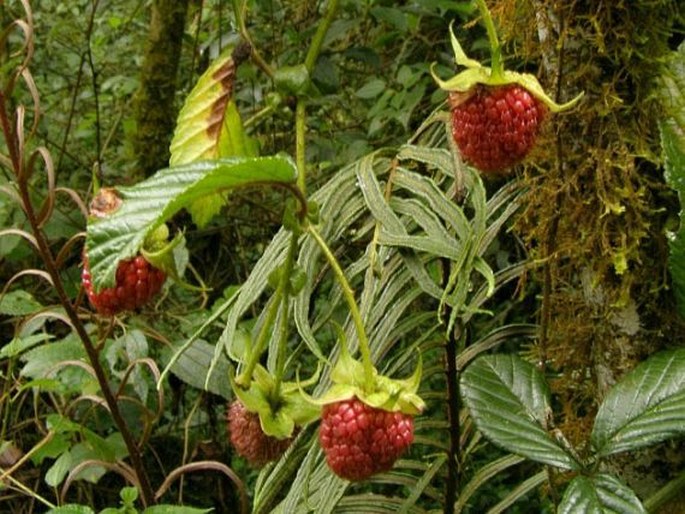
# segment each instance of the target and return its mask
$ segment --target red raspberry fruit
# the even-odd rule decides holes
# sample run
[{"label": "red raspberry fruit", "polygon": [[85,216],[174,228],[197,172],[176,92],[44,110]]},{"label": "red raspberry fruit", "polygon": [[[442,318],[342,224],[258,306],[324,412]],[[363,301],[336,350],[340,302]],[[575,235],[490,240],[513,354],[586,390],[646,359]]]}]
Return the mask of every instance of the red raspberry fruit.
[{"label": "red raspberry fruit", "polygon": [[326,456],[327,462],[332,471],[342,478],[353,481],[365,480],[373,474],[389,470],[400,456],[413,442],[413,416],[398,412],[391,412],[369,406],[355,397],[350,399],[325,405],[323,409],[319,434],[319,442]]},{"label": "red raspberry fruit", "polygon": [[110,316],[126,310],[134,310],[144,305],[155,295],[159,292],[166,278],[165,273],[152,265],[140,255],[134,258],[122,261],[118,264],[116,275],[116,283],[113,287],[103,289],[96,293],[93,288],[92,279],[87,258],[84,254],[82,276],[82,282],[92,306],[101,314]]},{"label": "red raspberry fruit", "polygon": [[461,102],[457,93],[450,96],[452,106],[452,135],[465,160],[483,172],[497,173],[516,164],[526,156],[535,143],[539,127],[547,112],[546,106],[518,84],[509,84],[502,86],[478,86],[471,96]]},{"label": "red raspberry fruit", "polygon": [[292,438],[282,439],[267,435],[262,430],[258,414],[248,411],[240,401],[236,400],[230,404],[228,411],[228,431],[231,443],[238,454],[244,458],[255,468],[259,468],[272,461],[277,459],[285,452],[292,442]]}]

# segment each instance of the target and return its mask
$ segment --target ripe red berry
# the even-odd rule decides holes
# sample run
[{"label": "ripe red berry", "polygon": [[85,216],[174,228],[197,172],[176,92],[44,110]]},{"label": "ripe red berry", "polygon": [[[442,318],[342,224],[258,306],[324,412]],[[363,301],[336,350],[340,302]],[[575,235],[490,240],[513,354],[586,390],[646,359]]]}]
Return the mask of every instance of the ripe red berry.
[{"label": "ripe red berry", "polygon": [[144,305],[155,295],[159,292],[166,278],[165,273],[152,265],[143,257],[139,255],[134,258],[122,261],[118,265],[116,273],[116,284],[112,287],[103,289],[96,293],[93,288],[92,279],[89,267],[88,258],[84,255],[83,261],[82,282],[91,304],[102,315],[113,315],[126,310],[134,310]]},{"label": "ripe red berry", "polygon": [[326,456],[327,462],[332,471],[342,478],[354,481],[364,480],[374,474],[391,469],[395,462],[413,442],[413,416],[399,412],[391,412],[369,406],[355,397],[350,399],[325,405],[323,409],[319,434],[319,442]]},{"label": "ripe red berry", "polygon": [[258,414],[248,411],[240,401],[236,400],[229,405],[228,414],[228,431],[230,440],[237,453],[248,461],[252,466],[259,468],[272,461],[277,459],[285,452],[292,442],[292,438],[281,439],[265,434],[262,430]]},{"label": "ripe red berry", "polygon": [[499,172],[520,162],[528,153],[534,144],[541,124],[547,112],[546,106],[519,84],[509,84],[502,86],[476,86],[476,90],[462,102],[463,95],[456,93],[449,95],[452,106],[452,133],[456,143],[464,159],[483,172]]}]

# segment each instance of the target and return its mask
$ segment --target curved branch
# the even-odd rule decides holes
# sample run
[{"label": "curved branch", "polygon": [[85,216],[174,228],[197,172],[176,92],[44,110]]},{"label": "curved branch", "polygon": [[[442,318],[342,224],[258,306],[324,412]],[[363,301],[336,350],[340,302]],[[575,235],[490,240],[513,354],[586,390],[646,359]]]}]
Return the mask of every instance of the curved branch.
[{"label": "curved branch", "polygon": [[164,481],[155,494],[154,498],[157,502],[168,489],[175,480],[185,473],[190,472],[213,470],[218,471],[226,475],[235,485],[238,491],[240,500],[240,510],[241,514],[247,514],[249,511],[249,502],[244,484],[233,470],[225,464],[215,461],[200,461],[191,463],[178,467],[171,472]]}]

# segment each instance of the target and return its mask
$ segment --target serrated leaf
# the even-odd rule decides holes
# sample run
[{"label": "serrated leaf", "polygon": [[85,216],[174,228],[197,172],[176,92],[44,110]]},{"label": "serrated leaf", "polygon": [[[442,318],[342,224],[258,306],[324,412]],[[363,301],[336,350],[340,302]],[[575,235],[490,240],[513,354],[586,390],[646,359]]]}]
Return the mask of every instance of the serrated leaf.
[{"label": "serrated leaf", "polygon": [[558,514],[644,514],[646,511],[633,491],[613,476],[605,474],[599,474],[593,477],[578,476],[573,479],[567,488],[558,508]]},{"label": "serrated leaf", "polygon": [[549,399],[549,391],[543,377],[535,367],[514,355],[489,355],[480,357],[467,367],[461,378],[461,389],[464,400],[478,429],[495,444],[513,453],[522,455],[536,461],[565,469],[579,469],[580,465],[544,430],[543,425],[550,410]]},{"label": "serrated leaf", "polygon": [[238,157],[196,162],[161,170],[148,179],[131,187],[119,188],[118,192],[123,202],[119,209],[107,217],[89,220],[86,245],[95,291],[113,285],[117,266],[120,261],[135,256],[142,246],[146,236],[183,208],[187,207],[197,200],[203,199],[219,191],[267,183],[294,183],[298,177],[295,162],[289,156],[275,156],[254,158]]},{"label": "serrated leaf", "polygon": [[53,339],[54,336],[46,333],[39,333],[37,334],[33,334],[26,337],[19,338],[15,337],[8,343],[1,348],[0,349],[0,358],[14,357],[36,345],[44,341]]},{"label": "serrated leaf", "polygon": [[85,360],[85,352],[80,341],[73,337],[69,337],[61,341],[53,342],[39,346],[28,351],[21,356],[21,360],[26,363],[21,370],[20,375],[33,378],[45,378],[49,372],[54,371],[60,363],[66,360]]},{"label": "serrated leaf", "polygon": [[43,306],[29,293],[23,290],[15,290],[0,296],[0,314],[12,316],[21,316],[31,314],[43,309]]},{"label": "serrated leaf", "polygon": [[644,447],[685,433],[685,350],[679,349],[655,354],[639,365],[610,390],[600,407],[596,417],[591,437],[591,442],[599,456],[603,456]]}]

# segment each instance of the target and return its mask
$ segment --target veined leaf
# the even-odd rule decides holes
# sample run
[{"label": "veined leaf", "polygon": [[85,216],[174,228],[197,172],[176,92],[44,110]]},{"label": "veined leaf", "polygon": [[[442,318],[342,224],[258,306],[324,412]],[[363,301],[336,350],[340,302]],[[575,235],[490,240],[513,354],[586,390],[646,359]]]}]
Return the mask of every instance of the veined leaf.
[{"label": "veined leaf", "polygon": [[651,357],[637,367],[612,388],[600,407],[596,418],[591,437],[592,444],[600,456],[604,456],[620,452],[644,447],[678,435],[685,434],[685,349],[661,352]]},{"label": "veined leaf", "polygon": [[[178,166],[202,160],[207,160],[233,156],[242,157],[256,156],[256,145],[245,134],[240,116],[233,98],[233,90],[237,65],[249,55],[249,47],[239,43],[230,46],[205,72],[198,80],[195,86],[186,99],[178,117],[175,132],[170,145],[170,166]],[[220,210],[225,201],[226,191],[219,191],[200,200],[195,200],[187,207],[197,225],[202,227]]]},{"label": "veined leaf", "polygon": [[613,476],[605,474],[599,474],[593,477],[578,476],[572,480],[567,489],[558,508],[558,514],[612,514],[616,513],[627,514],[642,514],[646,511],[633,491]]},{"label": "veined leaf", "polygon": [[513,453],[522,455],[536,461],[565,469],[579,469],[580,465],[542,428],[546,418],[551,409],[549,403],[549,391],[542,375],[534,366],[513,355],[490,355],[477,358],[462,374],[461,387],[463,398],[478,429],[494,443]]},{"label": "veined leaf", "polygon": [[267,183],[295,183],[297,176],[296,165],[289,156],[252,157],[237,157],[197,162],[161,170],[148,179],[134,186],[117,189],[122,201],[121,207],[109,216],[90,220],[86,242],[86,248],[96,291],[104,287],[113,285],[117,266],[120,260],[132,257],[140,250],[146,236],[183,208],[187,208],[196,201],[220,192],[241,187]]}]

